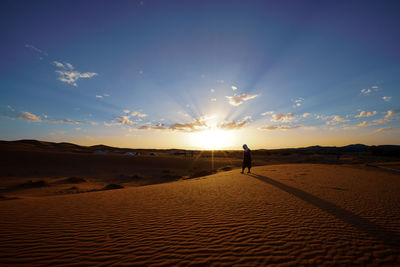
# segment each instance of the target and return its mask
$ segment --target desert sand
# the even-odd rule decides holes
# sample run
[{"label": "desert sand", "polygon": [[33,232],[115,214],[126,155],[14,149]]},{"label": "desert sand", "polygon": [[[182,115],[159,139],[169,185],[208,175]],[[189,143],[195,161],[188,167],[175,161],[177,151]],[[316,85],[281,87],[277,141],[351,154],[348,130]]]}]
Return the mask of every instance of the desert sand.
[{"label": "desert sand", "polygon": [[287,265],[315,264],[320,265],[400,265],[400,178],[398,174],[376,169],[339,165],[307,164],[283,164],[255,167],[252,174],[240,174],[238,169],[203,177],[158,184],[113,190],[89,192],[77,194],[43,195],[25,194],[16,199],[10,197],[0,202],[0,264],[5,265],[123,265],[228,265],[261,266],[270,264]]}]

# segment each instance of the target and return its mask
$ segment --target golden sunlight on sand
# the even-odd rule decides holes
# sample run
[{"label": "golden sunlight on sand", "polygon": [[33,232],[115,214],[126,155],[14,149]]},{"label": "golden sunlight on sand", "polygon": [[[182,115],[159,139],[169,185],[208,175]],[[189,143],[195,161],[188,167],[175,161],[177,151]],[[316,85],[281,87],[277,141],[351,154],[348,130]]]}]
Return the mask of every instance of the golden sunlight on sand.
[{"label": "golden sunlight on sand", "polygon": [[256,166],[253,174],[243,175],[235,170],[195,179],[138,187],[88,193],[43,197],[28,197],[0,202],[0,257],[2,264],[9,265],[19,264],[52,265],[56,264],[77,265],[191,265],[223,265],[263,266],[274,264],[285,266],[308,265],[398,265],[400,261],[400,224],[399,199],[400,184],[398,175],[376,170],[334,165],[304,164]]}]

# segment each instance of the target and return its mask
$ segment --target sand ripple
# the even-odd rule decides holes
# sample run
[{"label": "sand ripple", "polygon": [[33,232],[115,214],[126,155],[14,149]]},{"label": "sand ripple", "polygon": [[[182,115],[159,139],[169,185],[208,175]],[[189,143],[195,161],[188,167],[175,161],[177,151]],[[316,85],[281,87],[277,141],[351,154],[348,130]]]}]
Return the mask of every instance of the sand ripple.
[{"label": "sand ripple", "polygon": [[43,265],[153,265],[234,265],[253,266],[271,264],[293,265],[306,264],[331,265],[365,265],[400,264],[400,199],[399,195],[400,181],[398,175],[334,166],[300,164],[262,167],[255,168],[256,175],[241,175],[236,171],[221,173],[209,177],[164,184],[110,191],[5,201],[0,203],[0,261],[1,265],[18,264]]}]

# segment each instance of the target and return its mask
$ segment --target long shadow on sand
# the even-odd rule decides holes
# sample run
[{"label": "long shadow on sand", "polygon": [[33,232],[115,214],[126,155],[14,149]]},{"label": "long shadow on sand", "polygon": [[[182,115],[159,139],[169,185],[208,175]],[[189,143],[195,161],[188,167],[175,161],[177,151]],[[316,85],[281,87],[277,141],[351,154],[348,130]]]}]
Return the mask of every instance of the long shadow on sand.
[{"label": "long shadow on sand", "polygon": [[332,203],[322,199],[304,191],[299,189],[282,183],[262,175],[254,174],[248,174],[252,177],[276,187],[306,202],[307,202],[345,222],[364,232],[382,242],[386,245],[395,248],[400,249],[400,237],[399,233],[389,230],[355,214]]}]

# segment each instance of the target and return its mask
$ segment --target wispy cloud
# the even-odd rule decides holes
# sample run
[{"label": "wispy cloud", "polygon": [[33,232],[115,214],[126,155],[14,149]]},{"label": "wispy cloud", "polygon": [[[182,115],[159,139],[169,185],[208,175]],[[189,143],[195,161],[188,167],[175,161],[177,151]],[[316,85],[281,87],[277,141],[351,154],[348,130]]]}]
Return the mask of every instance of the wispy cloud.
[{"label": "wispy cloud", "polygon": [[246,116],[246,117],[242,119],[244,120],[238,121],[224,122],[219,125],[218,124],[218,128],[225,130],[235,130],[239,129],[243,127],[247,124],[248,124],[251,118],[251,116]]},{"label": "wispy cloud", "polygon": [[358,118],[365,117],[370,117],[376,115],[377,113],[376,111],[370,112],[371,111],[366,112],[368,111],[362,111],[359,113],[361,114],[354,116]]},{"label": "wispy cloud", "polygon": [[372,90],[368,88],[369,89],[365,88],[363,90],[362,88],[360,92],[362,92],[359,94],[368,95],[372,92]]},{"label": "wispy cloud", "polygon": [[206,122],[207,120],[211,118],[212,117],[205,116],[201,116],[203,117],[196,118],[190,122],[186,123],[175,123],[169,126],[167,126],[161,123],[159,123],[155,125],[143,125],[139,127],[138,128],[138,129],[143,130],[170,130],[175,131],[190,132],[194,132],[203,131],[209,129],[210,127]]},{"label": "wispy cloud", "polygon": [[40,117],[36,115],[29,112],[18,112],[16,115],[16,117],[17,119],[24,120],[32,122],[40,122],[42,121]]},{"label": "wispy cloud", "polygon": [[215,89],[210,89],[210,92],[213,93],[215,92]]},{"label": "wispy cloud", "polygon": [[210,101],[212,102],[216,102],[218,100],[215,98],[211,98]]},{"label": "wispy cloud", "polygon": [[281,122],[286,123],[292,121],[294,119],[295,115],[292,113],[285,114],[277,113],[278,114],[273,114],[272,117],[271,121],[274,122]]},{"label": "wispy cloud", "polygon": [[32,113],[24,111],[18,111],[14,109],[10,106],[8,106],[8,109],[12,112],[13,116],[10,116],[11,119],[15,119],[24,120],[31,122],[40,122],[42,121],[40,117]]},{"label": "wispy cloud", "polygon": [[46,122],[55,123],[73,124],[76,125],[81,124],[84,122],[82,121],[76,120],[64,119],[62,120],[45,120]]},{"label": "wispy cloud", "polygon": [[169,129],[178,131],[193,132],[206,130],[209,127],[202,118],[195,118],[194,121],[193,121],[189,123],[176,123],[170,126]]},{"label": "wispy cloud", "polygon": [[10,116],[11,119],[15,119],[24,120],[31,122],[42,122],[51,123],[64,124],[68,124],[77,125],[86,123],[84,121],[67,119],[58,120],[54,119],[48,119],[48,115],[43,114],[45,115],[42,116],[46,119],[42,119],[38,116],[32,113],[24,111],[18,111],[14,109],[10,106],[8,106],[8,109],[12,112],[13,116]]},{"label": "wispy cloud", "polygon": [[382,99],[387,102],[388,102],[393,98],[390,96],[383,96]]},{"label": "wispy cloud", "polygon": [[235,91],[238,89],[236,86],[231,86],[232,90]]},{"label": "wispy cloud", "polygon": [[155,124],[157,125],[143,125],[138,128],[138,129],[143,130],[165,130],[169,128],[163,125],[165,124],[159,123]]},{"label": "wispy cloud", "polygon": [[385,114],[385,118],[389,118],[395,115],[400,114],[400,110],[388,110],[386,116]]},{"label": "wispy cloud", "polygon": [[30,44],[25,44],[25,47],[39,54],[39,58],[42,59],[43,59],[43,56],[46,56],[47,58],[48,54],[48,53]]},{"label": "wispy cloud", "polygon": [[302,125],[293,126],[285,125],[280,125],[270,126],[266,125],[268,126],[263,126],[259,129],[264,130],[291,130],[300,128],[304,128],[304,126]]},{"label": "wispy cloud", "polygon": [[118,116],[116,117],[115,118],[116,122],[120,125],[133,125],[137,123],[135,122],[130,120],[130,116]]},{"label": "wispy cloud", "polygon": [[305,113],[301,116],[305,118],[306,118],[312,115],[311,113]]},{"label": "wispy cloud", "polygon": [[95,95],[96,98],[100,98],[100,99],[104,97],[108,97],[110,95],[105,93],[101,95]]},{"label": "wispy cloud", "polygon": [[226,96],[226,97],[229,101],[230,104],[234,106],[238,106],[242,104],[244,101],[248,101],[249,100],[257,97],[259,95],[255,94],[241,94],[239,95],[235,94],[232,96]]},{"label": "wispy cloud", "polygon": [[147,117],[147,114],[141,113],[137,111],[132,111],[131,114],[131,116],[135,117],[139,117],[144,118],[142,117]]},{"label": "wispy cloud", "polygon": [[294,104],[293,107],[301,107],[303,103],[304,99],[305,98],[298,97],[300,98],[297,98],[293,100],[292,100]]},{"label": "wispy cloud", "polygon": [[344,122],[349,121],[337,115],[335,115],[332,120],[326,122],[326,125],[334,125],[341,122]]},{"label": "wispy cloud", "polygon": [[369,122],[365,121],[362,122],[354,126],[345,126],[342,128],[347,130],[351,129],[356,129],[364,127],[372,126],[373,124]]},{"label": "wispy cloud", "polygon": [[373,133],[377,133],[391,131],[397,129],[393,127],[382,127],[384,128],[380,128],[373,131]]},{"label": "wispy cloud", "polygon": [[58,80],[65,82],[72,85],[76,87],[77,85],[77,80],[81,78],[91,78],[99,74],[92,72],[88,72],[82,73],[73,69],[75,68],[70,63],[66,62],[62,63],[54,60],[53,64],[60,69],[55,72],[59,74]]},{"label": "wispy cloud", "polygon": [[274,113],[274,111],[267,111],[263,113],[260,114],[263,116],[270,115]]}]

